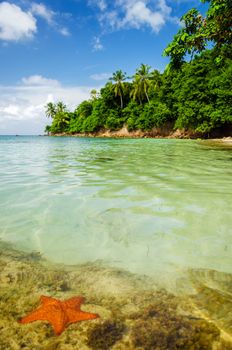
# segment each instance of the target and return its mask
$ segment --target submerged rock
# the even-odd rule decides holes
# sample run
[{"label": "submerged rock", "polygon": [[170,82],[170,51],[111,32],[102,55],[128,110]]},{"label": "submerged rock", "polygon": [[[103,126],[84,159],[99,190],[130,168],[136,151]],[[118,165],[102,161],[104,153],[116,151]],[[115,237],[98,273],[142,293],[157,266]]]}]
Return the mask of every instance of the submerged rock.
[{"label": "submerged rock", "polygon": [[[26,253],[19,252],[0,242],[0,350],[7,350],[73,350],[77,349],[84,350],[173,350],[232,350],[231,333],[231,304],[229,296],[232,279],[231,275],[223,277],[215,272],[194,271],[189,275],[195,294],[191,295],[177,296],[165,290],[159,290],[152,280],[144,276],[138,276],[125,271],[112,268],[101,264],[88,264],[68,267],[49,263],[44,259],[35,259],[27,258]],[[86,312],[93,310],[100,315],[100,319],[88,323],[82,322],[70,325],[59,337],[55,337],[50,325],[39,321],[22,326],[16,321],[37,306],[40,294],[62,299],[67,299],[75,296],[84,295],[87,303],[82,307]],[[222,280],[222,291],[218,290]]]},{"label": "submerged rock", "polygon": [[155,349],[164,350],[174,350],[179,349],[188,350],[213,350],[213,344],[219,340],[220,336],[220,332],[218,328],[211,323],[204,320],[183,316],[177,314],[163,309],[156,310],[157,306],[151,306],[151,308],[144,311],[142,319],[136,321],[132,329],[131,335],[134,348],[141,348],[145,350]]},{"label": "submerged rock", "polygon": [[95,325],[92,329],[90,328],[87,335],[88,339],[87,343],[91,349],[100,350],[106,350],[110,349],[113,345],[123,337],[123,334],[126,328],[124,324],[120,321],[114,320],[107,320],[102,323]]}]

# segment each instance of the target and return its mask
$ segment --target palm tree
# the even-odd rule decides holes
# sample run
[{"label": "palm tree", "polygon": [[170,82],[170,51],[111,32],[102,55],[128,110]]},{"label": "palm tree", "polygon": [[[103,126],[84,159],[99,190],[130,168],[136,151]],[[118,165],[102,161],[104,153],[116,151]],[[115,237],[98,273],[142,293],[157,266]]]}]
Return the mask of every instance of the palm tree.
[{"label": "palm tree", "polygon": [[99,97],[99,94],[97,90],[96,89],[92,89],[90,93],[90,98],[93,102],[94,101]]},{"label": "palm tree", "polygon": [[64,127],[68,125],[70,121],[70,115],[69,117],[68,113],[62,112],[64,113],[59,113],[58,116],[59,116],[58,119],[58,124],[60,127]]},{"label": "palm tree", "polygon": [[123,107],[123,89],[124,91],[123,81],[127,80],[126,73],[123,73],[122,70],[117,70],[110,79],[111,80],[115,82],[115,84],[113,85],[116,98],[118,96],[120,97],[121,107],[122,109]]},{"label": "palm tree", "polygon": [[161,76],[160,72],[157,70],[153,70],[151,73],[151,78],[152,84],[157,91],[160,87],[162,83]]},{"label": "palm tree", "polygon": [[132,89],[130,95],[133,99],[133,100],[137,100],[138,99],[141,105],[142,103],[141,95],[141,91],[140,78],[136,75],[135,74],[134,79],[132,85]]},{"label": "palm tree", "polygon": [[44,132],[48,133],[46,134],[49,135],[51,131],[51,126],[50,125],[46,125],[45,130],[44,128]]},{"label": "palm tree", "polygon": [[49,103],[48,102],[46,106],[46,110],[45,112],[47,117],[49,117],[54,118],[57,112],[56,105],[54,103],[50,102]]},{"label": "palm tree", "polygon": [[58,113],[59,113],[62,112],[60,113],[67,112],[67,107],[63,102],[59,101],[56,105],[57,114]]},{"label": "palm tree", "polygon": [[137,69],[135,74],[133,78],[134,78],[133,85],[132,95],[135,100],[138,96],[141,104],[143,99],[144,95],[145,95],[148,102],[149,103],[150,102],[148,94],[148,89],[150,85],[151,74],[150,71],[151,67],[147,65],[143,64],[141,64],[141,66]]}]

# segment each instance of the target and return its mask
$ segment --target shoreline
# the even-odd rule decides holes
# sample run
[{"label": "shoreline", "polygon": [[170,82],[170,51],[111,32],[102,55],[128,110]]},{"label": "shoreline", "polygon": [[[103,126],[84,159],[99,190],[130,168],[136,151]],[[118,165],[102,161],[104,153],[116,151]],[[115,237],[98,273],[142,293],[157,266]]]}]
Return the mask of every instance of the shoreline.
[{"label": "shoreline", "polygon": [[221,144],[225,145],[232,146],[232,136],[210,137],[208,138],[204,137],[198,133],[190,132],[192,131],[179,130],[171,131],[167,129],[154,129],[150,131],[141,131],[143,130],[129,131],[125,126],[121,129],[116,131],[111,131],[107,130],[91,133],[76,133],[72,134],[66,133],[60,133],[47,135],[47,136],[62,137],[79,137],[108,138],[129,138],[133,139],[146,138],[169,139],[189,139],[207,141],[212,142],[216,144]]},{"label": "shoreline", "polygon": [[200,134],[189,131],[182,130],[176,129],[178,130],[172,130],[166,127],[164,128],[155,128],[149,131],[144,131],[140,130],[130,131],[125,126],[118,130],[113,131],[107,130],[101,130],[97,132],[81,133],[76,133],[72,134],[66,133],[56,133],[49,136],[59,136],[82,137],[117,138],[160,138],[181,139],[195,139],[200,137]]}]

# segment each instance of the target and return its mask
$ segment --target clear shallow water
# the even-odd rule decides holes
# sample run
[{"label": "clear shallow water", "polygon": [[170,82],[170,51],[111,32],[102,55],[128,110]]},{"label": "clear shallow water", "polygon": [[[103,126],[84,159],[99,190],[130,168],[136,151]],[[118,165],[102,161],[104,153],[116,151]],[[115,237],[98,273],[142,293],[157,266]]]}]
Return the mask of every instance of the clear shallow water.
[{"label": "clear shallow water", "polygon": [[188,268],[197,268],[212,269],[232,273],[232,150],[202,145],[196,141],[182,140],[140,139],[114,139],[23,137],[0,137],[0,239],[11,242],[22,249],[39,251],[51,260],[68,264],[73,264],[101,260],[113,266],[121,267],[133,272],[151,275],[161,278]]}]

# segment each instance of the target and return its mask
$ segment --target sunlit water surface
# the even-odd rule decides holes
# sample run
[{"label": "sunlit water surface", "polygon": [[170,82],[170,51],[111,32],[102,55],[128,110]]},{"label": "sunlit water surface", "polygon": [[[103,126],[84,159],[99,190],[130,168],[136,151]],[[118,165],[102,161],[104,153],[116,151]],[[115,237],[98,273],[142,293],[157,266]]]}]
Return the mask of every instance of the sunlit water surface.
[{"label": "sunlit water surface", "polygon": [[224,272],[232,272],[232,154],[231,149],[220,148],[189,140],[145,139],[110,139],[35,137],[10,137],[2,136],[0,140],[0,238],[28,251],[39,251],[46,257],[53,261],[71,264],[99,261],[134,272],[150,275],[159,278],[169,277],[188,268],[198,268],[213,269]]}]

